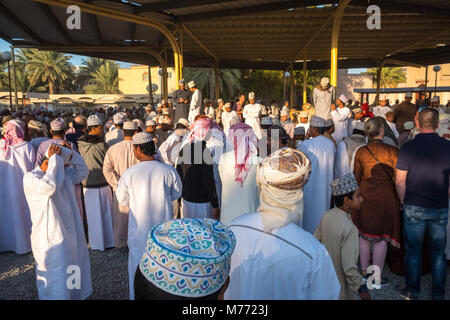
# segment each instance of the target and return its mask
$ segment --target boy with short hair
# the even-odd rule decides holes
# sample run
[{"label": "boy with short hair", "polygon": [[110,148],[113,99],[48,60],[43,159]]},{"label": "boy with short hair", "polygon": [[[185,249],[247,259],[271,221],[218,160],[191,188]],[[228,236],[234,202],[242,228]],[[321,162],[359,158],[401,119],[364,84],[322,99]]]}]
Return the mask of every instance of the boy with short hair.
[{"label": "boy with short hair", "polygon": [[331,183],[332,193],[332,199],[336,207],[326,211],[322,217],[320,224],[314,235],[326,248],[332,259],[341,287],[340,300],[351,300],[355,299],[355,293],[358,292],[362,300],[370,300],[370,295],[358,269],[357,264],[359,253],[359,244],[358,231],[352,221],[350,214],[351,210],[358,210],[363,202],[355,177],[352,173],[348,173],[340,178],[335,180]]}]

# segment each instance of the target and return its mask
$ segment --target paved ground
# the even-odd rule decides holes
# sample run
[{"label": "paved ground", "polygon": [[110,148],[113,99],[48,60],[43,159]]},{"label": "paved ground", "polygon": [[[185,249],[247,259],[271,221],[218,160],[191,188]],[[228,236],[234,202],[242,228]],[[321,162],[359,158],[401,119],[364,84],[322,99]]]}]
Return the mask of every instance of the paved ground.
[{"label": "paved ground", "polygon": [[[110,249],[103,252],[90,250],[90,256],[93,286],[93,293],[90,299],[118,300],[123,299],[128,299],[128,271],[127,267],[128,251],[125,247],[120,249]],[[0,300],[26,300],[37,299],[37,292],[35,278],[34,260],[32,254],[18,255],[11,253],[0,253]],[[396,275],[390,272],[386,265],[384,275],[392,281],[389,285],[379,290],[372,290],[371,293],[374,300],[395,300],[404,299],[395,291],[395,287],[403,285],[404,278]],[[431,291],[431,275],[428,274],[423,277],[421,299],[428,299]],[[447,300],[450,300],[450,276],[448,276],[446,285],[447,291]],[[448,267],[448,272],[450,275],[450,267]]]}]

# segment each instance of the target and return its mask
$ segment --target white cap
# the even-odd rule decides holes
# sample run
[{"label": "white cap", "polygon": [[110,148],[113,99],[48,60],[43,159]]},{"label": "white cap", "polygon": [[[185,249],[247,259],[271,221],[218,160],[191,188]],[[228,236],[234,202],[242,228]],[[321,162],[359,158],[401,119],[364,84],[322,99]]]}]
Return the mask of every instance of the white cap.
[{"label": "white cap", "polygon": [[334,122],[332,118],[330,118],[326,120],[325,125],[326,128],[330,127],[334,125]]},{"label": "white cap", "polygon": [[138,126],[136,122],[134,121],[126,121],[125,123],[124,121],[123,129],[126,130],[137,130],[138,128]]},{"label": "white cap", "polygon": [[219,98],[217,101],[218,104],[223,103],[223,100]]},{"label": "white cap", "polygon": [[311,118],[310,125],[312,127],[321,128],[325,128],[326,126],[326,120],[320,117],[316,116],[312,116]]},{"label": "white cap", "polygon": [[189,88],[192,88],[196,86],[195,82],[193,80],[189,82],[188,85]]},{"label": "white cap", "polygon": [[92,115],[88,117],[87,121],[87,125],[88,127],[92,126],[96,126],[103,125],[103,122],[98,115]]},{"label": "white cap", "polygon": [[146,121],[145,125],[148,126],[155,126],[156,124],[153,120],[149,120],[147,121]]},{"label": "white cap", "polygon": [[64,129],[65,127],[64,120],[62,118],[58,118],[50,122],[50,127],[52,131],[59,131]]},{"label": "white cap", "polygon": [[189,121],[183,118],[181,118],[176,122],[182,124],[186,127],[189,127]]},{"label": "white cap", "polygon": [[329,79],[327,77],[323,77],[320,82],[320,85],[323,87],[327,87],[329,83]]},{"label": "white cap", "polygon": [[134,134],[132,139],[134,145],[139,145],[148,143],[154,140],[151,134],[146,132],[139,132],[139,133]]},{"label": "white cap", "polygon": [[255,99],[255,93],[254,92],[250,92],[248,96],[249,99]]},{"label": "white cap", "polygon": [[281,117],[286,116],[288,116],[288,112],[284,110],[283,109],[280,113],[280,115]]},{"label": "white cap", "polygon": [[404,122],[403,126],[404,130],[410,130],[414,128],[414,122],[412,121],[408,121]]},{"label": "white cap", "polygon": [[433,96],[430,101],[431,102],[439,102],[439,96]]},{"label": "white cap", "polygon": [[412,92],[408,92],[405,94],[405,98],[412,98]]},{"label": "white cap", "polygon": [[347,97],[343,94],[341,94],[339,98],[340,101],[345,104],[345,103],[349,102],[348,101]]},{"label": "white cap", "polygon": [[117,112],[119,113],[114,114],[113,119],[114,124],[121,124],[125,122],[127,120],[126,115],[126,114],[122,112]]},{"label": "white cap", "polygon": [[379,97],[379,101],[386,101],[386,95],[382,94],[384,95],[380,95]]}]

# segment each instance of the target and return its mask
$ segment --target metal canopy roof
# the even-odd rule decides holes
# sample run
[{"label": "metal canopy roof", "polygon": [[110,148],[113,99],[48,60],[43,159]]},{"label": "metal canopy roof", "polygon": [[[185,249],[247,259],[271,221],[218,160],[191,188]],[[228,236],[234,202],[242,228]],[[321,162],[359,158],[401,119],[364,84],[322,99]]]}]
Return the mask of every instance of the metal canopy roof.
[{"label": "metal canopy roof", "polygon": [[[174,33],[182,49],[185,67],[210,67],[215,60],[210,53],[217,57],[220,68],[286,69],[291,61],[295,68],[301,68],[305,56],[308,63],[308,69],[328,69],[330,65],[330,51],[333,20],[332,16],[337,4],[337,0],[305,0],[301,1],[281,0],[121,0],[0,0],[0,37],[16,46],[28,46],[148,65],[159,65],[158,60],[147,51],[151,48],[164,56],[166,48],[168,64],[173,65],[172,47],[162,33],[151,27],[97,14],[81,12],[81,30],[68,30],[66,26],[67,15],[65,6],[75,3],[90,4],[126,13],[157,19]],[[388,59],[385,65],[425,65],[450,62],[450,0],[352,0],[345,11],[339,36],[339,68],[364,67],[376,67],[378,59]],[[381,30],[369,30],[366,25],[368,5],[378,4],[381,9]],[[54,5],[63,3],[65,7]],[[176,31],[180,26],[182,33]]]}]

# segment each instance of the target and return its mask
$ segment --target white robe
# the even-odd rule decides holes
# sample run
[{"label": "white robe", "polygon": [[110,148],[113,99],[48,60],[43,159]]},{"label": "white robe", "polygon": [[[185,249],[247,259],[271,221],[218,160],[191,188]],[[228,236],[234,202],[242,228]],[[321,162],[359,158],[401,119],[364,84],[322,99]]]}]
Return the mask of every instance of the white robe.
[{"label": "white robe", "polygon": [[331,140],[323,136],[319,136],[305,141],[300,145],[299,150],[306,154],[311,162],[311,172],[309,180],[303,189],[304,195],[304,211],[302,223],[303,229],[313,234],[319,225],[323,213],[330,209],[331,191],[330,185],[333,180],[335,151],[336,151],[334,144]]},{"label": "white robe", "polygon": [[123,173],[119,181],[118,187],[116,191],[117,200],[122,205],[130,208],[129,214],[128,237],[129,256],[128,261],[130,300],[134,300],[134,282],[135,272],[144,251],[150,229],[157,224],[164,222],[173,218],[172,201],[181,197],[182,187],[181,179],[175,169],[171,166],[162,163],[158,161],[144,161],[131,167]]},{"label": "white robe", "polygon": [[202,103],[202,95],[199,89],[195,90],[192,96],[190,103],[190,109],[188,117],[189,124],[193,124],[194,122],[195,117],[200,114],[200,110]]},{"label": "white robe", "polygon": [[396,125],[395,124],[388,121],[386,121],[389,125],[394,134],[394,135],[397,139],[399,137],[399,133],[396,128]]},{"label": "white robe", "polygon": [[250,167],[246,179],[242,185],[238,182],[235,181],[235,160],[234,149],[222,155],[218,167],[222,184],[222,192],[220,221],[225,224],[229,224],[230,221],[242,214],[256,212],[260,204],[259,191],[256,182],[256,173],[258,164],[262,159],[258,157],[250,158]]},{"label": "white robe", "polygon": [[260,118],[262,107],[260,104],[247,104],[244,108],[243,112],[243,116],[245,119],[245,123],[252,127],[252,128],[258,139],[258,140],[262,138],[262,134],[260,122]]},{"label": "white robe", "polygon": [[[343,139],[338,145],[336,153],[334,171],[334,179],[340,178],[341,177],[348,173],[353,173],[354,167],[354,161],[356,152],[359,148],[360,147],[356,148],[352,155],[348,154],[347,146],[344,140]],[[350,162],[350,155],[352,160]]]},{"label": "white robe", "polygon": [[345,107],[341,108],[336,108],[335,110],[331,111],[331,115],[335,125],[335,131],[332,135],[335,140],[337,144],[344,138],[348,136],[348,130],[349,120],[351,116],[351,112],[349,108]]},{"label": "white robe", "polygon": [[[50,158],[48,169],[45,173],[38,167],[24,176],[24,188],[27,200],[30,206],[32,224],[31,242],[34,257],[37,263],[36,270],[39,299],[68,299],[75,300],[86,299],[92,292],[90,264],[83,226],[74,192],[74,184],[80,183],[88,176],[88,169],[81,156],[74,152],[68,168],[64,169],[64,160],[56,154]],[[79,270],[79,286],[69,290],[67,284],[71,275],[75,276]],[[72,266],[76,266],[80,269],[71,270]]]},{"label": "white robe", "polygon": [[18,254],[24,254],[31,251],[30,235],[32,226],[29,208],[25,196],[23,188],[23,178],[26,172],[31,171],[34,167],[36,152],[31,144],[24,141],[15,145],[10,147],[8,158],[4,159],[4,154],[0,150],[0,234],[0,252],[13,251]]},{"label": "white robe", "polygon": [[340,293],[340,285],[331,259],[325,247],[312,235],[306,232],[293,223],[272,231],[277,235],[299,247],[308,253],[312,259],[295,247],[273,236],[246,228],[233,226],[239,224],[253,227],[262,230],[261,213],[252,213],[243,215],[230,222],[230,228],[236,236],[236,246],[231,258],[230,281],[224,296],[224,300],[338,300]]},{"label": "white robe", "polygon": [[173,166],[176,162],[181,146],[181,143],[184,137],[180,136],[174,132],[161,144],[158,150],[160,154],[161,158],[165,163]]},{"label": "white robe", "polygon": [[114,205],[113,197],[111,188],[109,185],[101,188],[89,188],[83,187],[83,191],[85,203],[85,208],[88,227],[88,235],[90,248],[93,250],[98,250],[103,251],[107,248],[115,247],[114,246],[113,217]]},{"label": "white robe", "polygon": [[123,130],[121,129],[114,129],[112,130],[111,130],[105,134],[105,142],[109,145],[107,146],[111,146],[119,142],[124,140]]},{"label": "white robe", "polygon": [[214,217],[214,211],[212,206],[210,202],[202,203],[195,203],[187,201],[184,199],[181,200],[182,205],[181,214],[183,218],[192,218],[199,219],[208,218],[213,219]]}]

